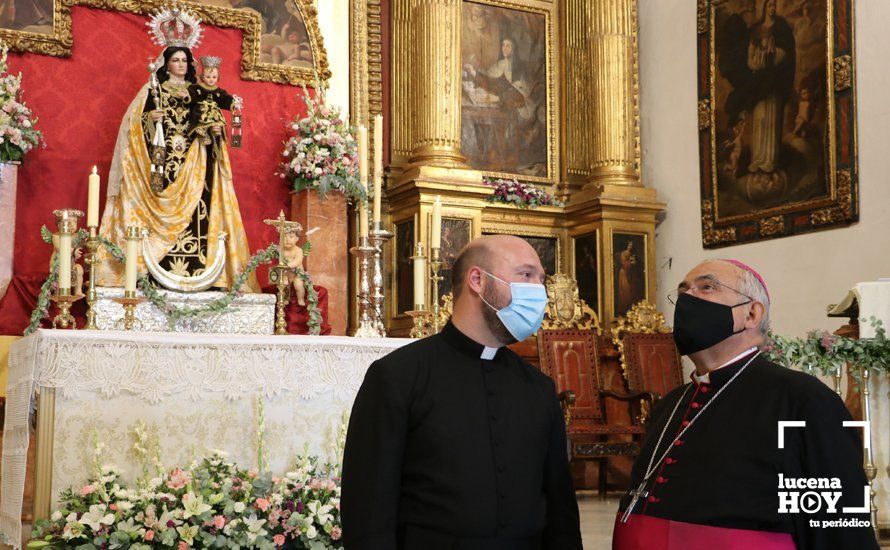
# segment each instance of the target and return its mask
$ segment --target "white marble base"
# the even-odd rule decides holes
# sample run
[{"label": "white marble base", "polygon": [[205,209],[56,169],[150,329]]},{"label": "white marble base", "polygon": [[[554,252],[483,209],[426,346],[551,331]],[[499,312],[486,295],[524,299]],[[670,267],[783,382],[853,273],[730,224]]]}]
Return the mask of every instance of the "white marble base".
[{"label": "white marble base", "polygon": [[[274,328],[276,297],[271,294],[257,294],[249,293],[237,298],[233,302],[224,312],[193,318],[186,318],[178,321],[171,327],[162,311],[149,302],[144,302],[136,307],[136,317],[141,324],[136,330],[152,332],[224,333],[237,334],[273,334]],[[99,328],[105,330],[119,328],[124,314],[123,307],[112,299],[123,297],[123,288],[107,288],[97,287],[96,321]],[[225,293],[212,291],[195,293],[182,293],[159,289],[159,293],[165,297],[170,305],[177,307],[197,308],[223,297]],[[143,297],[141,291],[137,291],[138,296]]]}]

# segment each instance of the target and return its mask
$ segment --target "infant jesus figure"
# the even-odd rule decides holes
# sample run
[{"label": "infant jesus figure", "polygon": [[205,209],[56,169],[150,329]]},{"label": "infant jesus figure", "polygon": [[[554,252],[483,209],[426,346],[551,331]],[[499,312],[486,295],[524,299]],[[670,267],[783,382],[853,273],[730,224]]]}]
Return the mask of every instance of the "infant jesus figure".
[{"label": "infant jesus figure", "polygon": [[213,142],[217,148],[219,140],[225,140],[224,133],[226,122],[222,110],[240,109],[243,103],[242,99],[236,95],[231,95],[225,90],[218,87],[221,58],[213,56],[204,56],[199,59],[202,67],[199,83],[190,86],[189,92],[192,99],[192,110],[190,114],[190,127],[194,133],[200,136],[204,145],[209,145]]},{"label": "infant jesus figure", "polygon": [[[306,291],[303,279],[299,276],[304,270],[304,256],[309,253],[310,245],[308,240],[302,245],[298,245],[299,238],[302,228],[300,225],[296,224],[286,226],[283,231],[283,239],[281,251],[281,256],[283,261],[289,269],[286,273],[288,284],[293,287],[297,300],[298,306],[306,306]],[[320,229],[316,227],[306,233],[306,238]]]}]

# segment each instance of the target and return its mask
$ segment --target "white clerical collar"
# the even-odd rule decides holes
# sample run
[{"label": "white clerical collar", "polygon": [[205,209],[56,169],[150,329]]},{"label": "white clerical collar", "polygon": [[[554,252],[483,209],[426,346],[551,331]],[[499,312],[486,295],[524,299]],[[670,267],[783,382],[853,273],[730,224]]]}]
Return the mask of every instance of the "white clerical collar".
[{"label": "white clerical collar", "polygon": [[757,349],[757,346],[753,346],[716,368],[700,376],[693,371],[692,376],[695,381],[699,384],[710,384],[710,373],[732,364],[736,362]]},{"label": "white clerical collar", "polygon": [[481,359],[488,360],[493,360],[499,348],[484,346],[484,347],[481,353]]}]

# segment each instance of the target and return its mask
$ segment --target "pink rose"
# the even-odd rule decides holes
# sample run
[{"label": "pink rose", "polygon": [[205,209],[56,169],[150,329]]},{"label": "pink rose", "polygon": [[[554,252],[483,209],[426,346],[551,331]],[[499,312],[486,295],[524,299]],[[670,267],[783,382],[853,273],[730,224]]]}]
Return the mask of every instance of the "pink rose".
[{"label": "pink rose", "polygon": [[191,480],[191,475],[179,468],[178,468],[170,474],[170,478],[166,484],[170,489],[176,490],[185,487]]},{"label": "pink rose", "polygon": [[333,527],[332,530],[331,534],[332,540],[339,540],[342,536],[342,531],[340,527]]},{"label": "pink rose", "polygon": [[214,516],[212,521],[212,525],[218,529],[221,529],[225,526],[226,522],[226,518],[222,515],[218,515]]},{"label": "pink rose", "polygon": [[153,530],[148,530],[144,535],[144,540],[148,541],[152,541],[154,538],[155,534]]},{"label": "pink rose", "polygon": [[91,485],[86,485],[81,489],[80,494],[82,496],[86,496],[92,494],[96,490],[94,486],[90,484]]},{"label": "pink rose", "polygon": [[113,511],[117,511],[118,509],[117,505],[113,503],[109,505],[109,509]]},{"label": "pink rose", "polygon": [[178,544],[178,550],[188,550],[189,546],[185,541],[180,541]]},{"label": "pink rose", "polygon": [[263,498],[257,498],[255,501],[255,506],[262,511],[266,511],[269,507],[271,503],[267,500]]},{"label": "pink rose", "polygon": [[281,534],[278,534],[273,537],[273,541],[276,546],[283,546],[285,542],[285,536]]}]

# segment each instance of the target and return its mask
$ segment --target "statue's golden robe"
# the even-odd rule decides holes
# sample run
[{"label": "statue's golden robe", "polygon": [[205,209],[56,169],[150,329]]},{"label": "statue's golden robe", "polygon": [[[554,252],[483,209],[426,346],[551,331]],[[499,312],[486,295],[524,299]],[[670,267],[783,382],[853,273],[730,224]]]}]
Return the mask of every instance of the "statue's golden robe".
[{"label": "statue's golden robe", "polygon": [[[151,163],[143,125],[143,114],[149,89],[145,85],[130,105],[121,126],[110,173],[108,195],[99,234],[124,249],[126,225],[137,225],[148,229],[150,252],[159,262],[176,246],[182,232],[188,227],[200,205],[205,183],[211,183],[206,253],[208,263],[215,257],[220,232],[226,232],[226,268],[213,286],[228,288],[245,268],[251,255],[233,186],[228,152],[224,140],[213,163],[208,163],[207,147],[198,139],[191,142],[176,176],[158,196],[150,189]],[[97,282],[100,286],[123,286],[124,266],[113,259],[104,249],[100,248]],[[258,292],[260,288],[253,273],[242,288],[245,292]],[[141,273],[146,270],[140,253],[139,266]],[[212,179],[207,177],[207,170],[212,170]]]}]

